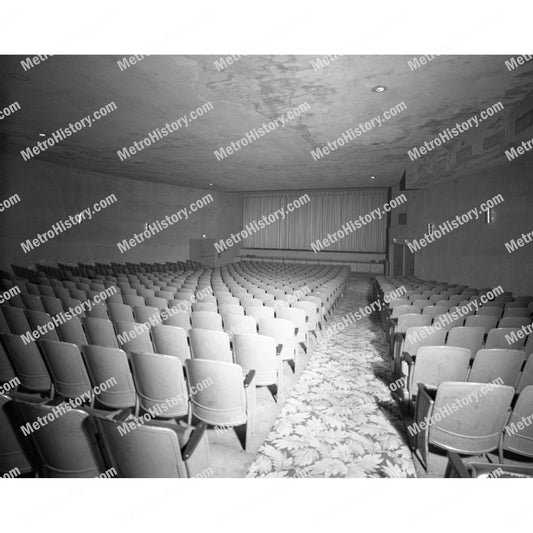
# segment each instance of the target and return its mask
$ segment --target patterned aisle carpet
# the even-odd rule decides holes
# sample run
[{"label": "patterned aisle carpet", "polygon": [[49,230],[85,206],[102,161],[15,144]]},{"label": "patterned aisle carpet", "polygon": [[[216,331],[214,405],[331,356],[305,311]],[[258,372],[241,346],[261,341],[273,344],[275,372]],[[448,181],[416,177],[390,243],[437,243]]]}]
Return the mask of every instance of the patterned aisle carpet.
[{"label": "patterned aisle carpet", "polygon": [[274,425],[248,471],[247,477],[416,477],[414,465],[406,440],[405,428],[388,386],[390,382],[390,367],[385,355],[386,344],[376,319],[364,318],[345,327],[344,331],[328,336],[328,329],[349,313],[367,305],[370,286],[366,279],[351,279],[343,297],[314,352]]}]

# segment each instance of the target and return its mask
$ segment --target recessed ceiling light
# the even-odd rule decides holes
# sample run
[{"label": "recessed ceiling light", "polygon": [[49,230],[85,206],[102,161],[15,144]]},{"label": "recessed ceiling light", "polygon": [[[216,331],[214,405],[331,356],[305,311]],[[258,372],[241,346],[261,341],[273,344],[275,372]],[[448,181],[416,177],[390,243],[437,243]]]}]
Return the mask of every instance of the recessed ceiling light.
[{"label": "recessed ceiling light", "polygon": [[209,186],[213,186],[213,183],[209,183]]},{"label": "recessed ceiling light", "polygon": [[202,234],[202,238],[206,238],[206,234]]},{"label": "recessed ceiling light", "polygon": [[39,133],[38,135],[42,137],[45,137],[47,135],[44,133]]},{"label": "recessed ceiling light", "polygon": [[386,89],[386,87],[381,85],[377,85],[379,86],[375,86],[372,90],[379,93],[384,92]]},{"label": "recessed ceiling light", "polygon": [[371,176],[371,179],[375,179],[375,176]]}]

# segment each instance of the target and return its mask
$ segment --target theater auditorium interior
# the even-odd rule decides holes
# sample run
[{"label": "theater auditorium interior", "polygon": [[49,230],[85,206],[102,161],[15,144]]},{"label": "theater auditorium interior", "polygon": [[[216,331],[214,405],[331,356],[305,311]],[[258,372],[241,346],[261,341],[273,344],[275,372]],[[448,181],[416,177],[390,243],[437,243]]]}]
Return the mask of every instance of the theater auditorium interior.
[{"label": "theater auditorium interior", "polygon": [[533,256],[533,63],[530,56],[494,55],[21,55],[0,57],[0,278],[0,470],[5,478],[414,478],[533,477],[533,280],[529,277]]}]

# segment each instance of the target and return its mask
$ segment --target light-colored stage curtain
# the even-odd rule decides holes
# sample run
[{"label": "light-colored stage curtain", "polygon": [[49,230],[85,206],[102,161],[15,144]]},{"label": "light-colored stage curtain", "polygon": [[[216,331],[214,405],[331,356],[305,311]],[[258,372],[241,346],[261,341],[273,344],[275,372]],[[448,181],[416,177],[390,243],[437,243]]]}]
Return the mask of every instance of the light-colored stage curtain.
[{"label": "light-colored stage curtain", "polygon": [[[309,192],[310,201],[301,207],[286,215],[284,220],[280,219],[253,233],[244,240],[244,247],[249,248],[259,248],[305,250],[310,250],[312,243],[340,230],[349,220],[356,220],[378,208],[382,209],[388,198],[387,189],[373,189],[331,192]],[[380,220],[376,219],[328,246],[325,251],[385,252],[386,240],[386,224],[387,216],[385,212]],[[287,212],[287,205],[305,193],[266,193],[246,194],[244,200],[244,227],[282,208]]]}]

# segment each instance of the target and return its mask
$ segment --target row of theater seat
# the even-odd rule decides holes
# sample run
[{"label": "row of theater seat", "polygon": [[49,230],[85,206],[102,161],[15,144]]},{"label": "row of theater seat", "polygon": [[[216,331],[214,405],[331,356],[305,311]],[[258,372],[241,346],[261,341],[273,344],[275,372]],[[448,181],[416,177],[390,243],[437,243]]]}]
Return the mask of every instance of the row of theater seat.
[{"label": "row of theater seat", "polygon": [[[20,378],[19,392],[39,393],[44,408],[113,379],[117,381],[112,390],[92,396],[88,407],[83,407],[95,427],[101,426],[100,418],[131,423],[137,415],[163,405],[169,397],[185,398],[178,408],[165,410],[165,417],[158,408],[158,419],[186,417],[189,429],[192,420],[216,426],[234,427],[245,450],[255,426],[255,387],[267,385],[275,398],[282,385],[282,360],[297,361],[297,342],[305,343],[310,318],[316,321],[316,330],[328,318],[342,293],[348,272],[338,267],[326,268],[266,269],[266,277],[277,286],[291,288],[291,295],[279,292],[267,296],[260,268],[245,264],[221,269],[175,275],[153,274],[129,276],[128,282],[154,285],[156,281],[180,285],[176,289],[187,293],[190,305],[176,315],[188,321],[181,327],[159,323],[119,346],[117,335],[129,334],[141,325],[130,320],[110,320],[100,317],[125,318],[148,321],[152,313],[161,313],[167,309],[163,304],[154,310],[143,306],[129,307],[115,299],[97,307],[96,317],[89,311],[80,319],[75,317],[42,336],[37,341],[24,344],[20,336],[52,319],[45,306],[47,294],[21,296],[21,304],[3,306],[4,326],[10,331],[2,334],[2,382],[10,382],[13,374]],[[129,467],[139,459],[132,451],[131,458],[122,450],[117,458],[101,429],[95,433],[107,455],[104,464],[113,464],[121,476],[138,475]],[[42,475],[58,475],[62,454],[42,452],[42,443],[34,442],[41,463],[37,470]],[[51,446],[62,437],[61,417],[47,427]],[[192,305],[214,303],[223,315],[210,311],[192,311]],[[295,306],[305,296],[312,299],[303,303],[313,308],[309,314]],[[214,295],[199,302],[194,298],[209,287]],[[148,464],[154,463],[150,446],[144,446]],[[89,470],[72,468],[71,475],[88,475]],[[247,306],[237,308],[234,300],[238,295]],[[71,276],[68,283],[85,284],[87,280],[76,280]],[[22,280],[10,279],[6,284],[15,282],[23,286]],[[89,290],[102,290],[100,285],[89,286]],[[107,285],[114,280],[97,280]],[[171,466],[168,472],[175,472],[177,467]],[[36,440],[42,432],[31,436]],[[290,318],[278,318],[286,313]],[[23,413],[19,407],[19,421]],[[16,434],[17,426],[10,427]]]},{"label": "row of theater seat", "polygon": [[[521,328],[495,328],[499,320],[517,316],[525,318],[520,325],[527,326],[531,323],[528,308],[533,300],[530,296],[513,298],[512,293],[505,293],[484,303],[474,316],[474,311],[465,314],[462,320],[436,320],[441,315],[434,313],[435,319],[431,321],[433,303],[445,307],[449,305],[448,312],[452,312],[476,299],[481,301],[488,291],[422,281],[414,278],[396,278],[377,277],[372,284],[374,297],[382,298],[403,286],[408,289],[402,300],[392,301],[382,315],[383,332],[389,343],[394,382],[390,386],[404,413],[411,445],[425,468],[429,466],[430,452],[458,452],[467,456],[498,452],[500,462],[510,458],[533,459],[533,428],[521,423],[518,430],[514,431],[525,415],[533,411],[533,335],[517,335]],[[428,300],[434,298],[429,306],[420,307],[421,296]],[[431,309],[426,315],[422,314],[425,309]]]}]

